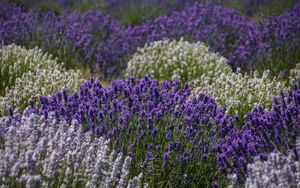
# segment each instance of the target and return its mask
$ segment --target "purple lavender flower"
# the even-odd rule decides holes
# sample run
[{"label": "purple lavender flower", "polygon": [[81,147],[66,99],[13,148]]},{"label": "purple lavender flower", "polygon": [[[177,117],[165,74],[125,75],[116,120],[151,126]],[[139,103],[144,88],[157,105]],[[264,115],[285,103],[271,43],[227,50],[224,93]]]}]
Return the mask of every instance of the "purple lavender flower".
[{"label": "purple lavender flower", "polygon": [[53,12],[41,13],[29,11],[27,12],[23,9],[15,6],[4,1],[0,3],[0,42],[4,44],[9,44],[14,43],[29,47],[38,46],[42,49],[52,54],[70,66],[73,61],[82,61],[93,69],[95,68],[96,56],[97,49],[102,41],[108,39],[110,35],[120,28],[119,27],[114,19],[107,15],[98,11],[88,11],[81,13],[77,10],[66,9],[61,15],[58,15]]}]

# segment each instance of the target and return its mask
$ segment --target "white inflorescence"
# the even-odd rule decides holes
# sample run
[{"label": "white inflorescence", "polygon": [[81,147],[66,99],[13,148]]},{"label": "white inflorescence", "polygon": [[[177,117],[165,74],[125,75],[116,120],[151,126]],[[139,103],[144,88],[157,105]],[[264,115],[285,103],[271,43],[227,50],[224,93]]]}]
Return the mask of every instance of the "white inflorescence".
[{"label": "white inflorescence", "polygon": [[9,87],[13,85],[16,79],[21,77],[25,73],[30,71],[36,74],[37,70],[50,68],[53,69],[62,69],[62,64],[58,64],[51,56],[44,52],[40,49],[36,48],[32,49],[27,49],[13,44],[6,46],[1,46],[0,51],[0,62],[1,68],[0,75],[2,79],[0,83],[3,88]]},{"label": "white inflorescence", "polygon": [[101,137],[96,137],[90,132],[85,133],[81,131],[81,127],[74,119],[70,125],[65,122],[57,122],[51,113],[47,120],[41,116],[31,114],[30,116],[22,116],[21,121],[15,121],[9,118],[4,118],[0,119],[0,184],[4,187],[24,186],[29,187],[92,187],[90,188],[99,187],[141,187],[142,174],[129,181],[129,168],[131,161],[131,157],[126,157],[121,153],[110,152],[109,145],[109,141]]},{"label": "white inflorescence", "polygon": [[22,112],[27,106],[29,100],[37,101],[38,95],[45,95],[47,96],[64,88],[67,88],[71,92],[77,89],[83,81],[82,74],[78,71],[72,71],[74,70],[67,71],[64,69],[62,64],[59,64],[49,56],[37,48],[29,50],[15,45],[8,46],[3,46],[0,50],[1,57],[0,55],[1,72],[0,77],[4,77],[0,82],[5,89],[5,95],[0,98],[0,115],[6,115],[9,108],[19,108]]},{"label": "white inflorescence", "polygon": [[[258,158],[255,158],[254,163],[248,165],[247,170],[248,168],[248,173],[245,185],[246,188],[269,188],[276,187],[280,188],[295,187],[300,187],[300,161],[296,159],[294,153],[290,153],[287,157],[278,152],[274,152],[269,155],[267,161],[262,161]],[[239,187],[236,176],[232,174],[229,178],[231,182],[228,188],[235,188]],[[296,147],[296,152],[299,157],[300,151],[300,140],[298,137]]]},{"label": "white inflorescence", "polygon": [[228,112],[232,115],[238,114],[242,119],[247,113],[251,111],[254,106],[260,105],[267,109],[270,109],[272,105],[272,97],[277,96],[279,90],[285,89],[285,84],[282,82],[278,82],[275,77],[274,79],[269,78],[269,72],[265,71],[262,76],[259,76],[257,72],[253,72],[249,74],[243,75],[240,73],[233,73],[227,74],[220,71],[208,76],[205,75],[200,78],[195,80],[192,84],[193,88],[194,88],[193,93],[194,96],[200,92],[204,92],[212,97],[222,106],[226,107]]},{"label": "white inflorescence", "polygon": [[226,59],[219,55],[210,51],[204,44],[200,42],[194,43],[190,43],[181,39],[179,41],[166,39],[164,40],[155,42],[148,44],[143,48],[138,49],[131,60],[129,61],[128,66],[126,70],[126,76],[134,76],[140,78],[146,75],[153,77],[161,81],[162,80],[179,79],[184,82],[189,82],[193,80],[198,78],[203,75],[208,75],[212,74],[217,71],[222,70],[225,74],[231,71],[230,67],[226,66]]},{"label": "white inflorescence", "polygon": [[291,84],[300,83],[300,63],[298,63],[294,69],[290,70],[290,80]]}]

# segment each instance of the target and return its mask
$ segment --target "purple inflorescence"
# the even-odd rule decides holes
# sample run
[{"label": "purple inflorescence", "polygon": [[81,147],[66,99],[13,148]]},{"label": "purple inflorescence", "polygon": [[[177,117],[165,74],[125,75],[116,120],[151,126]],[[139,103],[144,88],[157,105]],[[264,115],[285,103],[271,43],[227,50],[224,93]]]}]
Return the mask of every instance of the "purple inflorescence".
[{"label": "purple inflorescence", "polygon": [[79,61],[79,60],[83,61],[85,65],[89,65],[94,68],[92,65],[95,65],[96,59],[96,52],[101,42],[108,39],[110,35],[116,31],[119,27],[115,20],[109,16],[98,11],[88,11],[81,13],[77,10],[72,10],[66,9],[61,15],[57,15],[53,12],[43,13],[39,13],[27,12],[23,9],[5,2],[0,2],[0,42],[3,44],[9,44],[13,43],[25,46],[32,47],[38,46],[42,49],[60,58],[60,60],[68,64],[68,61]]}]

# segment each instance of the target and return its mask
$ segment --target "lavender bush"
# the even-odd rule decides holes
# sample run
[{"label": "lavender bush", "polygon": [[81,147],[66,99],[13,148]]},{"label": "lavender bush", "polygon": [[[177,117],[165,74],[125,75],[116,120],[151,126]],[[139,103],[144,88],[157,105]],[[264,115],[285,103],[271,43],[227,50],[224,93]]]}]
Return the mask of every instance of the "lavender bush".
[{"label": "lavender bush", "polygon": [[[137,179],[128,181],[129,168],[132,158],[124,156],[122,153],[110,152],[109,145],[109,141],[101,137],[96,137],[91,133],[83,133],[79,124],[75,120],[69,124],[65,122],[60,122],[50,115],[46,120],[43,116],[32,115],[28,116],[22,116],[16,119],[10,117],[2,118],[0,124],[1,129],[0,134],[1,141],[0,150],[0,184],[4,187],[26,186],[27,187],[67,187],[71,186],[80,187],[110,187],[114,186],[119,187],[138,187],[142,186],[141,178],[142,174]],[[134,183],[139,183],[134,186]]]},{"label": "lavender bush", "polygon": [[16,79],[22,77],[25,73],[29,72],[36,73],[38,69],[61,69],[61,67],[52,57],[52,56],[45,53],[40,49],[36,48],[32,49],[27,49],[18,45],[12,44],[13,45],[1,46],[0,49],[0,63],[1,67],[0,76],[0,90],[10,89],[15,83]]},{"label": "lavender bush", "polygon": [[85,65],[89,65],[93,70],[95,67],[96,57],[96,53],[99,45],[118,29],[117,23],[109,16],[100,12],[94,11],[88,11],[81,13],[76,10],[72,11],[66,10],[59,16],[52,13],[47,13],[42,16],[41,26],[38,31],[40,37],[38,42],[42,49],[46,49],[56,56],[61,60],[67,63],[72,63],[72,60],[78,62],[82,61]]},{"label": "lavender bush", "polygon": [[190,88],[186,85],[182,88],[179,81],[164,81],[160,85],[156,80],[145,77],[139,80],[130,77],[126,80],[121,80],[115,81],[106,89],[101,86],[100,82],[92,79],[86,82],[80,87],[80,91],[73,94],[68,95],[66,90],[56,93],[50,98],[44,97],[40,97],[41,107],[38,109],[34,107],[28,110],[28,112],[42,113],[46,118],[49,113],[54,112],[57,119],[64,120],[69,122],[74,118],[82,125],[84,130],[93,132],[99,136],[104,136],[111,139],[111,147],[118,152],[120,151],[132,157],[132,164],[130,168],[130,177],[135,176],[142,172],[145,175],[143,179],[152,185],[163,186],[210,186],[212,181],[217,174],[217,170],[214,163],[214,154],[211,154],[210,149],[216,141],[216,129],[215,118],[219,113],[223,113],[223,110],[219,109],[213,100],[204,94],[199,94],[199,96],[191,100],[188,99],[191,92]]},{"label": "lavender bush", "polygon": [[269,155],[267,161],[263,161],[256,159],[253,164],[248,165],[248,172],[249,176],[245,184],[245,188],[254,188],[259,187],[263,188],[272,187],[300,187],[300,164],[298,160],[295,160],[295,156],[291,154],[287,156],[282,155],[278,152],[274,152]]},{"label": "lavender bush", "polygon": [[26,12],[21,8],[11,4],[5,1],[1,1],[0,4],[0,42],[2,45],[14,43],[21,45],[27,44],[33,37],[33,35],[35,28],[35,21],[34,15],[31,11],[27,12]]},{"label": "lavender bush", "polygon": [[79,85],[83,82],[82,74],[78,71],[71,70],[67,71],[63,68],[63,64],[60,64],[46,53],[44,53],[38,48],[28,50],[22,47],[14,45],[0,47],[0,63],[1,67],[0,72],[0,116],[7,114],[10,108],[17,108],[21,112],[29,105],[29,101],[37,101],[39,95],[50,95],[54,92],[61,90],[63,88],[68,88],[70,92],[79,89]]},{"label": "lavender bush", "polygon": [[300,134],[299,130],[300,120],[300,92],[296,85],[294,89],[286,92],[280,91],[280,98],[274,97],[273,100],[273,109],[269,111],[265,111],[262,107],[258,106],[251,112],[247,115],[249,120],[247,121],[241,130],[237,130],[234,125],[234,121],[239,122],[238,118],[233,119],[228,116],[220,117],[218,118],[222,121],[218,122],[220,127],[219,138],[220,138],[218,142],[214,147],[214,151],[219,153],[217,158],[219,169],[225,173],[230,174],[236,174],[239,182],[245,181],[247,165],[248,164],[253,162],[253,158],[258,156],[262,159],[266,159],[266,156],[273,151],[276,150],[286,153],[295,147],[296,139]]},{"label": "lavender bush", "polygon": [[83,61],[85,65],[89,65],[92,69],[96,59],[96,53],[101,41],[105,40],[119,28],[116,22],[109,16],[98,11],[89,11],[81,13],[77,10],[72,11],[67,8],[60,16],[52,12],[46,13],[39,13],[27,12],[23,9],[19,8],[4,1],[0,5],[0,9],[3,10],[4,14],[0,16],[0,42],[3,44],[9,44],[13,43],[29,47],[34,47],[38,46],[42,49],[58,57],[61,62],[65,62],[67,68],[70,68]]},{"label": "lavender bush", "polygon": [[125,71],[125,76],[130,76],[131,75],[141,79],[145,74],[160,81],[165,80],[173,80],[178,79],[184,83],[190,83],[194,80],[204,75],[213,75],[217,72],[226,74],[231,72],[231,68],[226,63],[227,60],[218,54],[209,51],[209,49],[204,44],[199,42],[195,43],[190,43],[181,38],[179,41],[166,39],[161,41],[156,41],[146,45],[142,48],[139,48],[132,58],[128,63],[128,67]]},{"label": "lavender bush", "polygon": [[256,69],[260,71],[268,69],[275,75],[282,71],[286,71],[288,69],[294,68],[295,64],[299,62],[300,58],[299,46],[300,34],[300,4],[298,4],[291,10],[287,11],[281,15],[277,16],[273,16],[269,19],[258,25],[258,26],[248,30],[248,36],[244,37],[239,41],[235,52],[228,57],[229,62],[233,63],[238,63],[237,65],[245,69]]}]

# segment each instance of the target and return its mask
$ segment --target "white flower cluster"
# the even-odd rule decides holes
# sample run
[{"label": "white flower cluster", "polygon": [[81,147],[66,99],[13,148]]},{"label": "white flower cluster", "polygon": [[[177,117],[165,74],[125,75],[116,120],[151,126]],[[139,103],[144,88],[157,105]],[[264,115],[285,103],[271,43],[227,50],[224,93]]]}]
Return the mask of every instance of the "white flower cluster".
[{"label": "white flower cluster", "polygon": [[182,37],[179,41],[166,39],[161,41],[158,41],[148,44],[143,48],[138,49],[131,60],[129,61],[128,66],[125,73],[126,76],[133,76],[140,78],[146,75],[153,77],[159,80],[179,79],[183,82],[189,82],[193,80],[198,78],[203,75],[209,75],[221,70],[222,72],[227,73],[231,71],[229,66],[226,65],[226,59],[219,55],[209,51],[209,50],[204,44],[200,42],[195,43],[191,43],[184,41]]},{"label": "white flower cluster", "polygon": [[141,187],[142,183],[142,174],[129,181],[129,169],[131,161],[130,157],[124,157],[122,153],[117,154],[114,151],[110,152],[109,145],[109,141],[103,138],[94,136],[92,132],[83,133],[80,126],[74,119],[71,124],[56,121],[51,113],[47,120],[42,116],[32,114],[29,116],[22,116],[20,121],[14,121],[9,118],[2,118],[0,122],[0,181],[1,187],[53,187],[86,187],[90,188],[99,187],[130,187]]},{"label": "white flower cluster", "polygon": [[291,84],[298,83],[300,83],[300,63],[296,64],[296,65],[295,69],[290,70],[290,80]]},{"label": "white flower cluster", "polygon": [[270,154],[267,161],[263,162],[257,158],[253,164],[249,164],[248,167],[249,176],[246,181],[245,188],[261,188],[278,187],[282,188],[291,187],[300,187],[300,162],[295,160],[292,155],[285,156],[277,152],[275,152]]},{"label": "white flower cluster", "polygon": [[0,77],[3,78],[0,82],[5,89],[5,93],[3,97],[0,97],[0,115],[6,115],[9,108],[17,108],[21,111],[25,109],[28,105],[29,100],[37,101],[38,95],[45,95],[47,96],[64,88],[68,89],[68,91],[72,92],[78,88],[83,81],[82,74],[78,71],[72,71],[74,70],[67,71],[63,68],[63,64],[60,64],[54,60],[49,55],[45,54],[39,49],[35,48],[36,49],[27,50],[19,46],[13,45],[3,46],[0,50],[0,60],[1,70]]},{"label": "white flower cluster", "polygon": [[51,69],[61,69],[61,65],[60,65],[49,55],[36,47],[37,48],[31,49],[27,49],[17,45],[13,44],[6,46],[0,46],[0,75],[1,80],[0,85],[1,88],[10,88],[10,86],[13,86],[16,79],[22,77],[23,74],[30,71],[34,73],[40,69],[46,69],[52,67]]},{"label": "white flower cluster", "polygon": [[[254,159],[254,163],[250,164],[249,163],[247,167],[248,171],[246,182],[244,187],[249,188],[275,188],[300,187],[300,161],[295,159],[295,153],[291,152],[288,156],[283,155],[277,151],[269,154],[267,161],[261,161],[258,157]],[[237,180],[237,176],[234,174],[229,176],[230,183],[228,188],[237,188],[241,187]],[[296,144],[296,153],[299,157],[300,153],[300,138],[298,138]]]},{"label": "white flower cluster", "polygon": [[212,97],[217,101],[220,106],[226,107],[228,113],[232,115],[239,115],[240,118],[245,118],[246,114],[252,110],[252,108],[258,105],[262,105],[265,109],[270,109],[272,105],[272,98],[278,95],[279,90],[286,88],[285,83],[279,82],[276,78],[270,79],[270,71],[265,71],[262,76],[259,76],[257,72],[254,72],[243,75],[238,72],[224,73],[220,71],[208,76],[204,75],[198,79],[194,80],[192,84],[193,90],[193,96],[197,95],[200,91],[206,93]]}]

